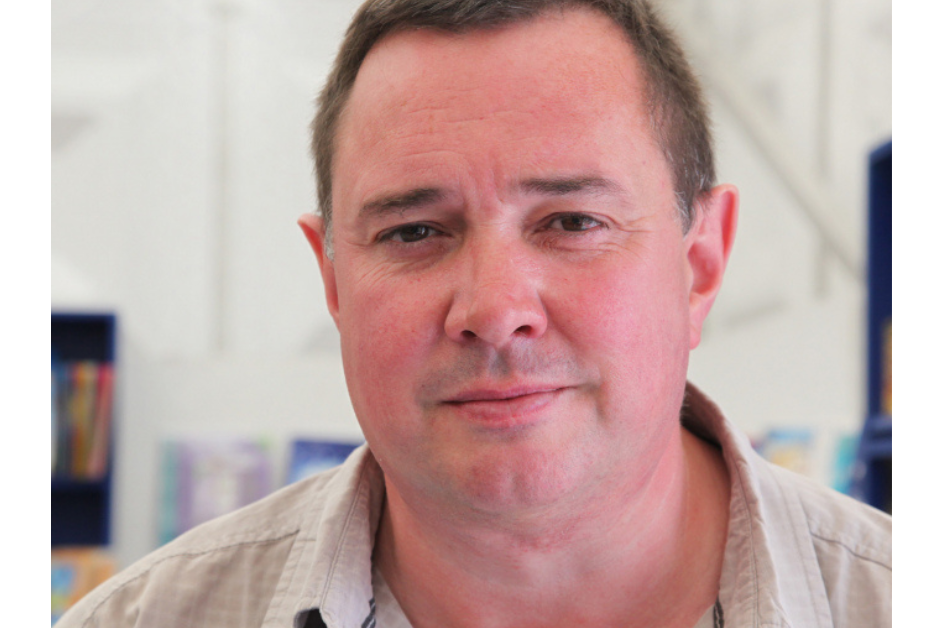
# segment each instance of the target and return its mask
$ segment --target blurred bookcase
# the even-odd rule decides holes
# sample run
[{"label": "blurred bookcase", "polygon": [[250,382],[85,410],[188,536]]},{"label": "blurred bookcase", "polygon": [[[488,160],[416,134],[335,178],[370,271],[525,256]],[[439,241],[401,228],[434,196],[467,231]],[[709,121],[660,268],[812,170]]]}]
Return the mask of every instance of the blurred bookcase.
[{"label": "blurred bookcase", "polygon": [[52,467],[51,494],[51,542],[53,549],[65,546],[104,546],[109,544],[111,536],[112,472],[113,461],[112,418],[114,383],[116,317],[109,313],[78,313],[52,312],[51,322],[52,372]]},{"label": "blurred bookcase", "polygon": [[867,394],[866,415],[860,441],[854,496],[887,512],[892,512],[892,143],[888,142],[870,153],[869,162],[868,201],[869,206],[867,287],[868,291],[867,328]]}]

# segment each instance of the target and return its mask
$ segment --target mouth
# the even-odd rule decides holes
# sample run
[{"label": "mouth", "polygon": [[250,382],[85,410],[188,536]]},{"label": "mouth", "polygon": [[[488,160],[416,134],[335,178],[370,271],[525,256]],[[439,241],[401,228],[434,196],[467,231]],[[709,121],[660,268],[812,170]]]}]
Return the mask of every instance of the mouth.
[{"label": "mouth", "polygon": [[462,392],[444,401],[444,404],[455,405],[485,402],[503,402],[517,400],[528,397],[554,393],[564,388],[559,386],[526,386],[507,389],[479,389]]},{"label": "mouth", "polygon": [[477,389],[464,391],[444,401],[443,405],[451,410],[455,415],[487,429],[495,429],[520,428],[538,423],[546,416],[546,411],[567,389],[566,386],[540,386],[519,387],[504,389]]}]

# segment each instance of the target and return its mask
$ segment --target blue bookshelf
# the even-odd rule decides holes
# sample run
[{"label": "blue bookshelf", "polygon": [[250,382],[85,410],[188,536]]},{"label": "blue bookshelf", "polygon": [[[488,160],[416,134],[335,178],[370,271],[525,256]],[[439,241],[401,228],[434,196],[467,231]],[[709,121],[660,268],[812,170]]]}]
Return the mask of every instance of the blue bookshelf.
[{"label": "blue bookshelf", "polygon": [[[112,464],[112,446],[108,447],[104,472],[90,477],[82,477],[60,470],[54,471],[51,483],[51,547],[86,545],[99,546],[108,545],[111,538]],[[51,317],[51,340],[53,369],[68,364],[85,361],[114,365],[115,351],[116,317],[109,313],[53,313]],[[113,430],[110,421],[108,442],[112,443]],[[65,421],[60,410],[59,422]]]},{"label": "blue bookshelf", "polygon": [[891,406],[891,349],[892,293],[892,143],[888,142],[873,151],[869,157],[868,207],[868,262],[867,275],[868,297],[867,328],[867,403],[858,456],[858,471],[854,491],[856,497],[887,512],[892,512],[892,429]]}]

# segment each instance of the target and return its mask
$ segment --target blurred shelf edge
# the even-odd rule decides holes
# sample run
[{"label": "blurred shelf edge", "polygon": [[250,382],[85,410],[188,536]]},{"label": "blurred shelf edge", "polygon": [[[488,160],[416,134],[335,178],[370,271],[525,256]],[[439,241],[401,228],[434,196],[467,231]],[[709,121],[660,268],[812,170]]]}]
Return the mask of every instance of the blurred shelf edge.
[{"label": "blurred shelf edge", "polygon": [[855,497],[887,512],[892,512],[892,217],[892,142],[888,141],[871,152],[869,156],[868,207],[868,262],[867,279],[868,297],[867,322],[867,411],[860,439],[856,479],[853,491]]},{"label": "blurred shelf edge", "polygon": [[62,478],[53,476],[50,489],[54,492],[69,492],[73,491],[82,492],[92,492],[108,490],[108,483],[104,478],[100,479],[80,479],[65,477]]},{"label": "blurred shelf edge", "polygon": [[870,418],[865,425],[861,445],[861,455],[868,459],[877,458],[890,458],[892,455],[892,423],[889,417],[885,415],[879,415]]}]

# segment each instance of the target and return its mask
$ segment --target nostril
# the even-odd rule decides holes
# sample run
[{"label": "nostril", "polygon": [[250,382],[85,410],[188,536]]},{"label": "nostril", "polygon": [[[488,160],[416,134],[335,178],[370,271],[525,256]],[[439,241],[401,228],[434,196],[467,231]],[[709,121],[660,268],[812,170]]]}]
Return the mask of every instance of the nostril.
[{"label": "nostril", "polygon": [[[530,325],[522,325],[515,330],[514,334],[526,336],[531,336],[534,332],[534,328]],[[461,331],[461,337],[466,340],[471,340],[480,337],[475,332],[466,329]]]},{"label": "nostril", "polygon": [[499,346],[512,339],[535,339],[542,335],[546,326],[546,314],[540,295],[534,286],[522,281],[510,281],[512,277],[505,282],[473,282],[464,290],[456,295],[448,310],[445,321],[445,331],[451,339],[464,343],[482,342]]}]

